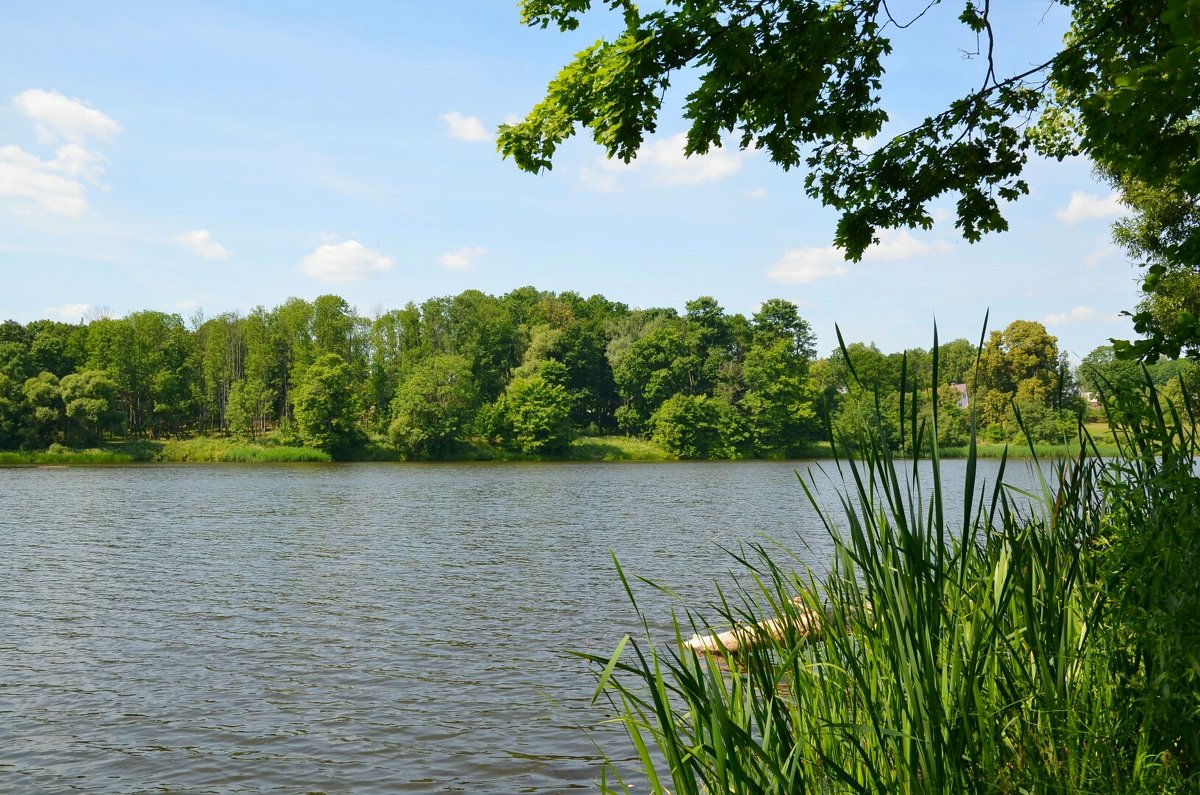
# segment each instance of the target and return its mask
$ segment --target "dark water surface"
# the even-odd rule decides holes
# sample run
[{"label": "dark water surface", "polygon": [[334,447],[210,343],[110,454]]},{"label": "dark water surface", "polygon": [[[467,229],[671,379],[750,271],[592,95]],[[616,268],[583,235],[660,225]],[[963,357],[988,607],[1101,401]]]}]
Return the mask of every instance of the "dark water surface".
[{"label": "dark water surface", "polygon": [[[706,602],[733,562],[719,547],[770,534],[820,569],[828,558],[828,542],[794,475],[809,464],[755,462],[690,464],[404,465],[203,465],[0,469],[0,792],[555,792],[592,786],[599,774],[595,740],[620,753],[625,741],[604,721],[605,708],[588,706],[595,680],[587,665],[565,653],[568,648],[606,655],[636,624],[612,565],[613,551],[629,571],[661,581],[695,602]],[[645,587],[643,607],[668,622],[671,601]],[[961,465],[948,461],[946,479],[961,479]]]}]

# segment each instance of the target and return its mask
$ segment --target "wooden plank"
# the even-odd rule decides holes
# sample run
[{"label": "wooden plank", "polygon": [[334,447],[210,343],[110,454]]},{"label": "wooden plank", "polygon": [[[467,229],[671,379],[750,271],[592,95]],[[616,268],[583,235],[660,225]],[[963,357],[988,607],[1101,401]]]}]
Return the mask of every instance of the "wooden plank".
[{"label": "wooden plank", "polygon": [[739,625],[730,630],[720,633],[713,632],[707,635],[695,634],[684,642],[684,646],[697,652],[705,652],[719,655],[736,652],[742,649],[767,642],[781,640],[791,627],[798,636],[805,637],[819,634],[822,626],[822,614],[810,608],[798,606],[794,615],[781,616],[752,624]]}]

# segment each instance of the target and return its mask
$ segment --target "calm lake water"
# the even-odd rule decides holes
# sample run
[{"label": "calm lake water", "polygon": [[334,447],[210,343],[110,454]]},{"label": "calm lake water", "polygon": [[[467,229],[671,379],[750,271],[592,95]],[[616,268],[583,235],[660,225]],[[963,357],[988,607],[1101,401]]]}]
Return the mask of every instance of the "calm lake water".
[{"label": "calm lake water", "polygon": [[[595,741],[620,754],[626,745],[601,706],[589,706],[595,677],[568,649],[608,655],[623,634],[638,629],[611,562],[614,552],[628,571],[660,581],[697,604],[710,600],[734,562],[719,548],[771,535],[818,569],[828,560],[829,544],[795,477],[810,464],[753,462],[688,464],[322,465],[205,465],[0,469],[0,792],[555,792],[593,787],[599,772]],[[643,607],[666,627],[673,601],[643,586]],[[961,480],[962,464],[946,462],[946,481]],[[980,463],[990,480],[996,466]]]}]

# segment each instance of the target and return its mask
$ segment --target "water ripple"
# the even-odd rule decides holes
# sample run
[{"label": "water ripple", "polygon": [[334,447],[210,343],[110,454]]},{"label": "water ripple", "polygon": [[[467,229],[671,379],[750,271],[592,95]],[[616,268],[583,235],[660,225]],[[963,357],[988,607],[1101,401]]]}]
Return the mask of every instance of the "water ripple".
[{"label": "water ripple", "polygon": [[[590,787],[599,774],[594,735],[614,731],[590,703],[593,675],[568,649],[605,654],[636,624],[609,557],[614,550],[628,568],[669,585],[694,600],[706,599],[731,562],[718,548],[766,532],[786,540],[798,533],[815,544],[806,554],[818,565],[828,550],[787,464],[750,463],[715,465],[486,465],[167,466],[0,470],[0,791],[292,793],[554,792]],[[671,603],[647,588],[647,611],[668,620]]]}]

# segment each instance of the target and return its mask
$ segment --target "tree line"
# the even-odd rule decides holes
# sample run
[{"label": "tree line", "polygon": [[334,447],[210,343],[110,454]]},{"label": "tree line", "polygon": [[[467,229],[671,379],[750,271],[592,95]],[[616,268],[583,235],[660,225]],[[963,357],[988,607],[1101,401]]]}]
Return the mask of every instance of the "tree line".
[{"label": "tree line", "polygon": [[[873,344],[853,343],[817,359],[815,336],[793,302],[770,298],[750,316],[727,312],[710,296],[687,302],[683,314],[672,308],[637,309],[605,298],[523,288],[495,297],[473,289],[365,317],[336,294],[207,318],[147,311],[75,325],[47,320],[0,323],[0,449],[45,449],[49,444],[90,445],[114,436],[127,438],[219,434],[290,439],[348,458],[368,444],[392,445],[406,458],[443,458],[468,439],[530,455],[559,455],[574,436],[623,434],[652,438],[673,455],[690,458],[779,457],[798,454],[834,434],[851,441],[866,429],[892,445],[904,444],[890,423],[903,396],[923,414],[939,404],[941,444],[954,446],[966,440],[973,410],[984,440],[1020,439],[1017,416],[1038,440],[1054,441],[1070,433],[1087,406],[1080,389],[1103,379],[1074,372],[1052,336],[1036,321],[1016,321],[978,345],[961,338],[936,347],[884,354]],[[1130,368],[1099,348],[1088,360],[1093,371],[1126,378]]]}]

